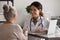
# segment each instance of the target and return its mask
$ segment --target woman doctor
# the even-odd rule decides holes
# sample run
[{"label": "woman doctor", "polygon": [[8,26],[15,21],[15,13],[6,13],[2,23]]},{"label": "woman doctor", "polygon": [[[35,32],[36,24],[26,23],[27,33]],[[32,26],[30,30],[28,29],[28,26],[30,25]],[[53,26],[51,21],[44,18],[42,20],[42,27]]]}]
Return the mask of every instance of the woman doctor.
[{"label": "woman doctor", "polygon": [[[36,1],[34,2],[30,5],[30,12],[31,18],[30,18],[25,21],[24,28],[23,27],[24,31],[27,31],[28,29],[28,32],[41,33],[47,32],[49,24],[49,22],[45,17],[43,12],[42,11],[42,4]],[[29,40],[41,40],[38,38],[34,38],[36,37],[29,36]]]}]

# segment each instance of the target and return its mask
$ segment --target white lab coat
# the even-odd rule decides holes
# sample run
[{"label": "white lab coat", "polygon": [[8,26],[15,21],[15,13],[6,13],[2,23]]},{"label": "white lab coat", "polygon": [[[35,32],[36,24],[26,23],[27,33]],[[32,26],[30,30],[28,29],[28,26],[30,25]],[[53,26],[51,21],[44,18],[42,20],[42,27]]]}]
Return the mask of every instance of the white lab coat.
[{"label": "white lab coat", "polygon": [[[31,22],[31,32],[33,32],[37,29],[41,29],[41,25],[39,26],[38,26],[41,21],[39,16],[37,20],[38,20],[38,21],[35,26],[34,24],[35,23]],[[49,20],[46,18],[41,17],[42,19],[43,29],[48,30],[49,24]],[[30,33],[30,22],[31,18],[27,18],[27,20],[25,21],[23,29],[27,28]],[[36,38],[31,36],[29,36],[29,40],[42,40],[40,38]],[[58,30],[56,30],[56,34],[58,31]],[[58,29],[58,27],[56,28]]]},{"label": "white lab coat", "polygon": [[[33,32],[37,29],[41,29],[42,28],[40,24],[40,26],[38,26],[41,22],[40,17],[37,19],[38,21],[35,26],[33,22],[31,22],[31,31]],[[43,22],[42,20],[43,28],[44,29],[46,29],[47,31],[49,24],[49,20],[48,22],[47,18],[43,18],[42,16],[42,18]],[[23,29],[27,28],[30,32],[30,22],[31,18],[29,18],[25,21]]]}]

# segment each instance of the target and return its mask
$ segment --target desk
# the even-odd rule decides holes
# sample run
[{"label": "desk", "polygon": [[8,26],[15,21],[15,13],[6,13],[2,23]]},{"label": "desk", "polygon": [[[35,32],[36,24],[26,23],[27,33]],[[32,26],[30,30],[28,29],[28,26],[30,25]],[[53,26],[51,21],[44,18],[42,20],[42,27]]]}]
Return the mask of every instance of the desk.
[{"label": "desk", "polygon": [[32,36],[42,38],[44,38],[46,40],[60,40],[60,34],[57,33],[57,34],[45,35],[38,34],[30,33],[27,35]]}]

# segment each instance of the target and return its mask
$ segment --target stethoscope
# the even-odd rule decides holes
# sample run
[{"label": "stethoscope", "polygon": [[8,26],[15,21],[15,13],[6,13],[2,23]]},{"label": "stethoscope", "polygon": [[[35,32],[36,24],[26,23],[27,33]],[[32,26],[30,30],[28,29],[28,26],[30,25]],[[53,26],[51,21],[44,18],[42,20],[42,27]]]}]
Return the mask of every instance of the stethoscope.
[{"label": "stethoscope", "polygon": [[[41,24],[42,26],[42,30],[43,28],[42,19],[40,15],[40,17],[41,23],[38,24],[38,28]],[[31,30],[31,25],[32,19],[31,17],[30,24],[30,32]]]}]

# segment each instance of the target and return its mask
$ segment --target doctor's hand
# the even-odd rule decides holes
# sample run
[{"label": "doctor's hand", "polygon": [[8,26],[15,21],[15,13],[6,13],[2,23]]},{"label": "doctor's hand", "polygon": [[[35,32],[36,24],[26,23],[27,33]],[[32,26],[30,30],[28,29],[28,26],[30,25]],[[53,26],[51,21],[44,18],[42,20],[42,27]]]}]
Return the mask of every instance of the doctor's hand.
[{"label": "doctor's hand", "polygon": [[42,33],[48,31],[46,30],[37,29],[36,28],[35,33]]},{"label": "doctor's hand", "polygon": [[33,32],[36,33],[40,33],[40,29],[37,29]]}]

